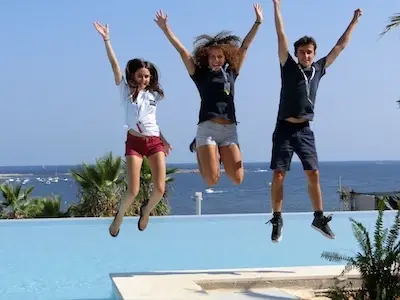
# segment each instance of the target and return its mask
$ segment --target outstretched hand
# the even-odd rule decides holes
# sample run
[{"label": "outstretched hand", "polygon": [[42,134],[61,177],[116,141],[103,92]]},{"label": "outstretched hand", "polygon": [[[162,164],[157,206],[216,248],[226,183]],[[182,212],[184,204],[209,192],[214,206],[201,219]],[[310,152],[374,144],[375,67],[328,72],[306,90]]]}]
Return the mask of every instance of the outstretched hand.
[{"label": "outstretched hand", "polygon": [[280,0],[273,0],[273,4],[276,5],[280,4]]},{"label": "outstretched hand", "polygon": [[263,13],[261,5],[259,3],[255,3],[253,6],[255,11],[256,17],[256,22],[258,22],[262,23],[263,19]]},{"label": "outstretched hand", "polygon": [[167,20],[168,16],[167,13],[162,13],[164,12],[160,9],[156,14],[156,18],[154,20],[156,23],[162,30],[166,28],[167,26]]},{"label": "outstretched hand", "polygon": [[362,15],[362,9],[358,8],[360,9],[357,9],[354,11],[353,22],[357,22],[358,20]]},{"label": "outstretched hand", "polygon": [[105,26],[101,24],[97,21],[93,23],[96,29],[103,38],[104,40],[108,40],[109,38],[109,26],[107,23]]}]

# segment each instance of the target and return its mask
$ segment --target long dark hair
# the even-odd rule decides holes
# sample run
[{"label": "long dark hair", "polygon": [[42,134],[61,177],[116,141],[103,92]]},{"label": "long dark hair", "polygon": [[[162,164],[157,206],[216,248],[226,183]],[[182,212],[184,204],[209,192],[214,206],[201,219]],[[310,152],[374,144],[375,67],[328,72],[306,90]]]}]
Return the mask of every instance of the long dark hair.
[{"label": "long dark hair", "polygon": [[238,50],[241,45],[241,38],[233,34],[229,31],[222,31],[217,34],[218,35],[212,36],[204,34],[196,37],[194,43],[194,47],[193,56],[196,64],[202,67],[208,67],[208,53],[211,48],[218,48],[222,50],[225,56],[226,60],[231,66],[233,69],[237,69],[238,64],[239,60],[239,54]]},{"label": "long dark hair", "polygon": [[136,58],[128,61],[125,70],[125,77],[129,85],[134,88],[134,92],[131,99],[135,100],[140,92],[136,87],[131,85],[131,79],[134,75],[136,71],[142,68],[148,69],[150,73],[150,83],[145,89],[152,92],[157,92],[162,99],[164,96],[164,92],[160,85],[159,80],[159,76],[157,68],[154,64],[148,61],[142,59]]}]

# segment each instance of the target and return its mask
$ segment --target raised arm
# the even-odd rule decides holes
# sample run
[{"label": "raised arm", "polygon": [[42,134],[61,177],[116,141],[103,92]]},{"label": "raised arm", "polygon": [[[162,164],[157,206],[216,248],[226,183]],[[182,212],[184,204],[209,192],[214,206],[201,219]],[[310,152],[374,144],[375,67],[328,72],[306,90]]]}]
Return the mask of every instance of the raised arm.
[{"label": "raised arm", "polygon": [[107,24],[104,26],[99,23],[97,21],[93,23],[96,29],[102,37],[104,41],[108,58],[112,68],[114,75],[116,85],[120,84],[122,80],[122,75],[119,64],[116,57],[112,47],[111,45],[109,33],[109,25]]},{"label": "raised arm", "polygon": [[274,6],[274,12],[275,24],[278,40],[278,52],[280,63],[283,66],[286,62],[288,58],[289,52],[288,40],[284,31],[283,19],[280,10],[280,0],[273,0]]},{"label": "raised arm", "polygon": [[255,22],[248,33],[243,41],[239,51],[240,58],[237,72],[239,72],[247,53],[247,51],[254,39],[259,28],[259,25],[263,22],[263,18],[262,9],[260,4],[257,3],[253,5],[255,12],[256,16],[256,20]]},{"label": "raised arm", "polygon": [[195,64],[193,59],[190,53],[175,35],[169,27],[167,23],[167,14],[164,14],[161,10],[156,13],[156,19],[154,20],[160,28],[164,33],[170,42],[178,52],[181,56],[182,60],[186,67],[188,71],[189,75],[193,75],[195,72]]},{"label": "raised arm", "polygon": [[351,36],[352,33],[357,23],[359,18],[362,14],[362,9],[359,9],[355,10],[354,15],[351,21],[343,35],[340,38],[332,49],[327,56],[326,61],[325,68],[329,67],[335,60],[344,49],[347,45],[350,40]]}]

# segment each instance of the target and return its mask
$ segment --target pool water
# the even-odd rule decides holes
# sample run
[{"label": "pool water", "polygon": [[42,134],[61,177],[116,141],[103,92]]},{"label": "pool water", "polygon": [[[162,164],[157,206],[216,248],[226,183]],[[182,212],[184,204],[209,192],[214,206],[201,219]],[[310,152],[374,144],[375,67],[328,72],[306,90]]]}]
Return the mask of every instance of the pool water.
[{"label": "pool water", "polygon": [[[281,243],[275,244],[270,241],[271,226],[264,223],[270,219],[270,214],[224,215],[153,217],[144,233],[137,230],[137,217],[125,218],[118,238],[112,238],[107,231],[111,218],[19,220],[8,220],[0,221],[0,234],[1,238],[0,255],[2,263],[0,270],[0,291],[1,299],[14,300],[31,299],[106,300],[114,298],[109,274],[114,273],[180,270],[221,269],[325,265],[332,264],[320,258],[323,250],[346,252],[357,250],[357,245],[352,233],[349,217],[353,217],[365,224],[367,228],[373,230],[377,212],[335,212],[331,226],[337,236],[336,240],[329,240],[311,228],[312,213],[285,214],[283,238]],[[390,226],[395,212],[385,212],[385,226]]]}]

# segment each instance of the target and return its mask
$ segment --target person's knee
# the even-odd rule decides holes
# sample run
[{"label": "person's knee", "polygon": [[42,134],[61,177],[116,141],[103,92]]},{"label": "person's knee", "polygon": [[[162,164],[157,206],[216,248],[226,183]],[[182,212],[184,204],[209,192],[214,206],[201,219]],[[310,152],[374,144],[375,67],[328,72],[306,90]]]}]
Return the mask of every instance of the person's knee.
[{"label": "person's knee", "polygon": [[244,171],[242,162],[240,161],[233,166],[231,165],[225,166],[225,170],[227,175],[230,179],[233,185],[240,185],[243,181],[244,175]]},{"label": "person's knee", "polygon": [[157,183],[154,183],[153,186],[153,190],[159,194],[163,195],[165,192],[165,182],[161,182]]},{"label": "person's knee", "polygon": [[139,186],[129,186],[127,190],[127,192],[128,196],[134,198],[138,195],[139,191]]},{"label": "person's knee", "polygon": [[285,176],[285,171],[281,170],[274,170],[273,174],[272,183],[274,185],[279,186],[283,185],[284,180]]},{"label": "person's knee", "polygon": [[208,186],[214,186],[219,183],[220,174],[216,173],[213,173],[211,174],[207,176],[206,175],[204,179]]},{"label": "person's knee", "polygon": [[319,183],[319,171],[317,170],[307,170],[305,171],[307,176],[308,180],[309,183],[314,185]]},{"label": "person's knee", "polygon": [[244,179],[243,173],[238,173],[240,174],[234,174],[236,175],[232,177],[231,180],[234,185],[240,185],[243,181],[243,177]]}]

